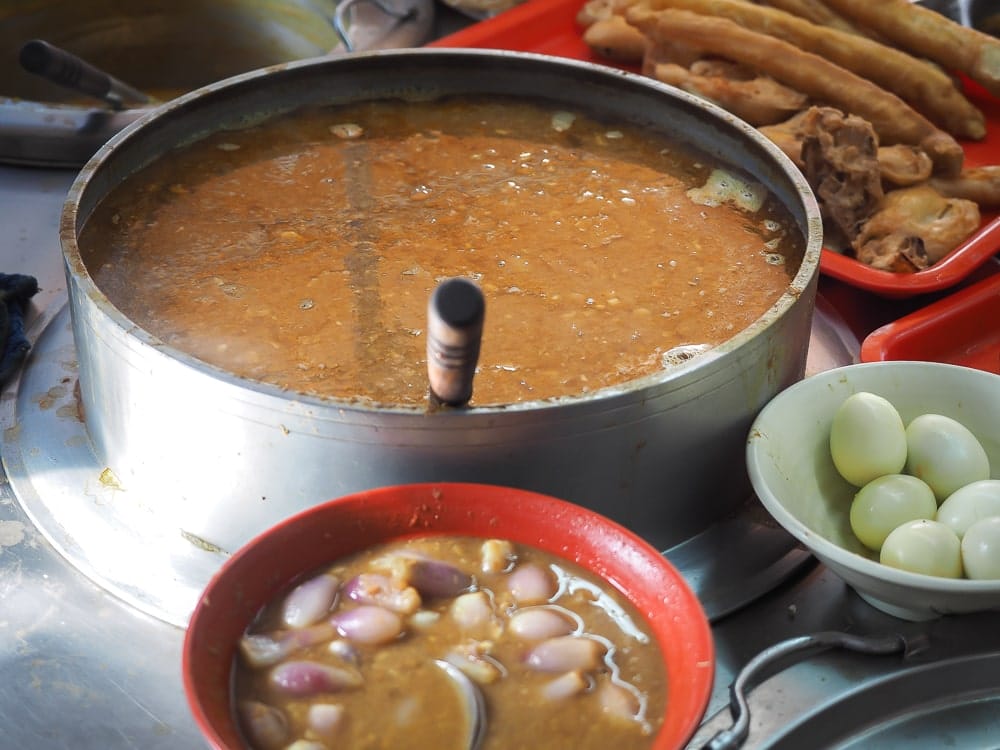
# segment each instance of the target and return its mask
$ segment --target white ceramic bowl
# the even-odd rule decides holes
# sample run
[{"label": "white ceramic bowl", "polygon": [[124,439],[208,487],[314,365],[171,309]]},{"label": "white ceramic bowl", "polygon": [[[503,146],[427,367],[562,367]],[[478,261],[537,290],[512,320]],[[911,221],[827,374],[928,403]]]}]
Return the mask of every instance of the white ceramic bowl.
[{"label": "white ceramic bowl", "polygon": [[855,538],[849,523],[849,508],[856,490],[838,475],[829,453],[829,431],[835,411],[848,396],[861,390],[878,394],[894,404],[906,424],[921,413],[939,413],[960,421],[978,437],[989,457],[992,478],[1000,478],[1000,375],[949,364],[909,361],[888,361],[846,366],[811,376],[780,392],[762,410],[751,427],[746,453],[749,476],[759,499],[774,518],[872,605],[901,619],[922,620],[949,613],[961,613],[1000,608],[1000,581],[957,580],[912,573],[884,566]]}]

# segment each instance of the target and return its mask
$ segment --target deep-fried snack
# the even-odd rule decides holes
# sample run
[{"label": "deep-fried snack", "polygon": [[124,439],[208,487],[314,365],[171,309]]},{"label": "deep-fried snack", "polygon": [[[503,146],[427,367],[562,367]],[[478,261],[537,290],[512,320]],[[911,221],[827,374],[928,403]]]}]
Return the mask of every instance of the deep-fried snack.
[{"label": "deep-fried snack", "polygon": [[983,166],[964,169],[958,176],[949,178],[939,177],[934,177],[929,180],[929,185],[947,197],[964,199],[973,201],[985,208],[1000,208],[1000,166],[996,165]]},{"label": "deep-fried snack", "polygon": [[598,21],[605,20],[614,15],[623,15],[627,8],[641,0],[588,0],[581,7],[576,16],[576,20],[579,25],[585,28],[590,26]]},{"label": "deep-fried snack", "polygon": [[878,209],[864,225],[852,245],[858,258],[862,259],[866,253],[865,246],[892,236],[917,237],[922,241],[929,265],[936,263],[955,248],[979,227],[981,218],[977,204],[968,200],[945,197],[927,184],[886,192]]},{"label": "deep-fried snack", "polygon": [[820,0],[767,0],[766,5],[780,9],[805,19],[813,23],[822,25],[848,33],[866,35],[866,31],[858,27],[831,9]]},{"label": "deep-fried snack", "polygon": [[927,181],[931,176],[933,165],[928,155],[918,148],[904,144],[879,147],[877,155],[882,183],[898,187],[905,187]]},{"label": "deep-fried snack", "polygon": [[656,40],[647,36],[648,42],[642,65],[642,72],[648,76],[655,77],[656,66],[663,64],[675,64],[687,69],[704,57],[704,51],[681,41],[669,40]]},{"label": "deep-fried snack", "polygon": [[909,51],[940,63],[944,68],[964,73],[981,84],[994,95],[1000,96],[1000,40],[971,28],[961,25],[938,13],[904,0],[824,0],[837,12],[862,25],[873,29],[896,45]]},{"label": "deep-fried snack", "polygon": [[860,262],[875,269],[898,273],[913,273],[929,267],[930,263],[922,240],[916,236],[900,230],[888,234],[872,237],[852,250],[854,257]]},{"label": "deep-fried snack", "polygon": [[982,139],[986,133],[985,119],[981,111],[958,90],[949,76],[935,66],[901,51],[860,36],[815,24],[779,9],[764,7],[739,0],[649,0],[649,6],[654,9],[672,8],[727,18],[748,29],[776,37],[808,51],[874,82],[883,88],[894,93],[938,126],[959,138]]},{"label": "deep-fried snack", "polygon": [[792,115],[807,106],[807,96],[765,76],[747,75],[733,64],[720,61],[698,61],[690,69],[671,63],[662,63],[655,66],[651,73],[656,79],[682,89],[714,103],[754,126],[769,125],[787,120]]},{"label": "deep-fried snack", "polygon": [[847,70],[775,37],[742,28],[728,19],[671,9],[655,11],[635,6],[627,11],[626,18],[655,41],[679,38],[710,53],[751,67],[805,94],[818,103],[827,104],[857,115],[870,122],[884,144],[904,143],[919,146],[931,157],[939,174],[954,175],[960,171],[964,157],[963,149],[954,138],[939,129],[894,94]]},{"label": "deep-fried snack", "polygon": [[802,124],[810,110],[803,110],[783,122],[759,127],[758,130],[788,156],[801,171],[804,165],[802,158],[802,142],[804,135]]},{"label": "deep-fried snack", "polygon": [[798,124],[801,140],[802,171],[816,195],[824,222],[828,243],[837,246],[848,246],[881,202],[883,193],[877,156],[877,137],[870,123],[855,115],[847,115],[831,107],[811,107]]},{"label": "deep-fried snack", "polygon": [[646,36],[634,26],[628,23],[623,16],[612,14],[606,18],[595,21],[583,31],[583,40],[590,48],[603,57],[621,62],[638,63],[643,60],[648,42]]},{"label": "deep-fried snack", "polygon": [[[884,187],[905,187],[927,181],[931,175],[933,165],[929,157],[919,148],[903,144],[898,144],[891,146],[879,146],[876,155],[880,177]],[[805,110],[782,122],[759,127],[759,131],[777,145],[801,169],[805,168],[802,158],[802,145],[805,134],[803,123],[810,111]],[[1000,168],[996,168],[995,198],[1000,202]],[[961,182],[960,178],[941,178],[940,182],[957,185]],[[957,194],[948,197],[970,197]]]}]

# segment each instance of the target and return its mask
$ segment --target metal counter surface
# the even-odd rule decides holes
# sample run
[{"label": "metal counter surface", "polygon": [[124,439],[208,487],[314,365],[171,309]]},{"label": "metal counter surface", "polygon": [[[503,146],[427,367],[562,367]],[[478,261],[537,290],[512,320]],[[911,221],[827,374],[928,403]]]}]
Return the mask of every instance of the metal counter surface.
[{"label": "metal counter surface", "polygon": [[[100,588],[64,560],[27,517],[4,476],[0,490],[0,749],[200,748],[205,746],[187,710],[181,679],[182,630],[142,614]],[[783,746],[781,736],[847,696],[874,686],[872,695],[879,696],[879,681],[904,669],[931,665],[956,657],[1000,653],[1000,613],[945,618],[927,623],[905,623],[873,610],[824,567],[811,562],[771,592],[746,607],[720,619],[713,626],[718,661],[715,684],[705,722],[690,746],[699,747],[717,731],[729,726],[728,687],[739,669],[760,651],[783,639],[824,630],[849,630],[856,633],[899,632],[907,636],[927,635],[929,648],[903,661],[899,656],[867,656],[831,651],[815,655],[772,675],[750,694],[751,724],[746,749]],[[58,237],[58,220],[64,196],[74,176],[69,171],[0,167],[0,271],[35,275],[43,289],[34,299],[27,323],[32,340],[65,304],[66,296]],[[1000,714],[991,703],[1000,693],[1000,671],[993,670],[972,700],[960,699],[957,707],[922,718],[895,712],[893,719],[910,738],[906,747],[985,747],[984,736],[1000,744]],[[936,685],[942,699],[961,693],[961,668]],[[993,710],[970,724],[968,706],[976,702]],[[865,727],[824,726],[816,738]],[[15,382],[0,395],[0,407],[15,397]],[[861,695],[876,713],[880,703]],[[729,551],[718,549],[720,566]],[[9,418],[0,427],[17,430]]]}]

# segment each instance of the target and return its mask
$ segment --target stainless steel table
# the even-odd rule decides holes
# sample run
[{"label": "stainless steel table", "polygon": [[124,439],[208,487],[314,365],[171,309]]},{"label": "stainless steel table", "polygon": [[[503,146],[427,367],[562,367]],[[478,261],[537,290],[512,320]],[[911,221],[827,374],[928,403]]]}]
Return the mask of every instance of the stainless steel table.
[{"label": "stainless steel table", "polygon": [[[705,723],[690,746],[697,747],[729,723],[728,686],[740,668],[760,651],[784,639],[829,629],[866,633],[896,632],[928,638],[928,648],[912,657],[860,655],[838,651],[823,651],[766,679],[750,696],[751,722],[746,748],[813,747],[875,747],[978,748],[1000,745],[1000,671],[996,664],[1000,646],[1000,613],[945,618],[927,623],[903,623],[872,609],[827,570],[794,549],[798,556],[777,558],[788,563],[757,600],[731,613],[719,608],[713,627],[718,659],[715,685]],[[180,665],[183,630],[146,615],[105,591],[67,562],[28,517],[5,476],[0,491],[0,750],[31,749],[196,748],[205,746],[185,706]],[[43,289],[32,301],[28,333],[34,339],[65,306],[66,297],[57,229],[62,200],[75,174],[62,170],[0,167],[0,271],[36,275]],[[744,553],[778,530],[753,524],[743,545],[703,545],[690,560],[683,549],[669,554],[705,598],[723,596],[725,589],[753,583],[730,578]],[[19,384],[11,383],[0,398],[6,447],[20,427],[11,407]],[[835,332],[816,356],[838,357]],[[58,473],[58,451],[34,458]],[[925,701],[927,686],[931,686],[937,701]],[[80,503],[94,500],[81,493]],[[29,396],[45,400],[45,392]],[[902,675],[914,678],[894,683]]]}]

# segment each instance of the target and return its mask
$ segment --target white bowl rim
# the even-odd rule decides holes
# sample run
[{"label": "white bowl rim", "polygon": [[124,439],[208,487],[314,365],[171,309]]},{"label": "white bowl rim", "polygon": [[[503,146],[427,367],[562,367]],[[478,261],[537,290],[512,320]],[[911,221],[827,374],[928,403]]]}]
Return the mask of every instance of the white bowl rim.
[{"label": "white bowl rim", "polygon": [[746,459],[748,473],[757,497],[769,512],[784,528],[814,552],[821,560],[825,558],[849,570],[892,584],[950,595],[966,593],[973,594],[1000,593],[1000,579],[992,580],[955,579],[911,572],[887,566],[844,548],[809,528],[789,511],[772,492],[762,476],[760,465],[761,458],[759,449],[764,439],[758,427],[786,394],[822,387],[828,382],[838,380],[846,373],[872,369],[887,369],[910,370],[915,369],[938,370],[946,377],[957,377],[983,380],[995,379],[1000,394],[1000,375],[959,365],[915,360],[892,360],[847,365],[812,375],[786,388],[765,405],[752,424],[747,442]]}]

